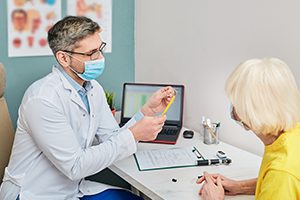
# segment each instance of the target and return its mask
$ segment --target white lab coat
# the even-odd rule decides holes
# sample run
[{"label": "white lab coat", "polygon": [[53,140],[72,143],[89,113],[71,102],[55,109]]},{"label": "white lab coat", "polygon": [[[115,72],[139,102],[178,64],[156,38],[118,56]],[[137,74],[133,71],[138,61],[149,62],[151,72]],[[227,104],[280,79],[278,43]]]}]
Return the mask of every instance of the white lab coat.
[{"label": "white lab coat", "polygon": [[26,92],[22,101],[19,111],[18,126],[16,132],[12,153],[9,164],[5,171],[4,181],[0,190],[0,200],[15,200],[19,194],[21,200],[50,200],[77,199],[84,195],[95,194],[107,189],[106,185],[85,180],[83,178],[96,173],[111,165],[114,162],[135,153],[137,148],[133,135],[127,127],[136,122],[134,118],[121,130],[113,117],[107,104],[103,89],[96,81],[91,81],[92,89],[87,93],[90,106],[90,115],[79,95],[66,79],[59,69],[53,67],[52,73],[31,85]]}]

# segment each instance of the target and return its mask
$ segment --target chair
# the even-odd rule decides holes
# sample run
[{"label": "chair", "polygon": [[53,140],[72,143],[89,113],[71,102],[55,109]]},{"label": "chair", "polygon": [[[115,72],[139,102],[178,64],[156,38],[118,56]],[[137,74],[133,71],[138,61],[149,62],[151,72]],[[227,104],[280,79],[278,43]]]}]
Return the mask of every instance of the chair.
[{"label": "chair", "polygon": [[5,168],[8,164],[9,159],[11,152],[14,136],[14,132],[10,116],[8,110],[6,101],[4,97],[4,93],[6,82],[6,77],[3,65],[0,62],[0,185],[2,182]]}]

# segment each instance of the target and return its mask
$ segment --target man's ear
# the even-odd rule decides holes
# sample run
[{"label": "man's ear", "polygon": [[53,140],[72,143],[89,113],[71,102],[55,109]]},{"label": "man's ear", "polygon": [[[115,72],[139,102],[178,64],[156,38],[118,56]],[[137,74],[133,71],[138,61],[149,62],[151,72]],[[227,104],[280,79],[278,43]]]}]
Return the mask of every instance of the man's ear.
[{"label": "man's ear", "polygon": [[62,67],[65,68],[69,67],[70,66],[70,62],[71,62],[70,58],[65,52],[61,51],[57,51],[55,55],[57,60]]}]

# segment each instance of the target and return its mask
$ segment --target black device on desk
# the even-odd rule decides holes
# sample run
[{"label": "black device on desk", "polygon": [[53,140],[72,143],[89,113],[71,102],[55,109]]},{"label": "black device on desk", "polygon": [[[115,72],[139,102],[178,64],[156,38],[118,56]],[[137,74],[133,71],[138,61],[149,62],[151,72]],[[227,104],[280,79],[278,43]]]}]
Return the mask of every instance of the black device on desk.
[{"label": "black device on desk", "polygon": [[167,115],[167,119],[163,128],[161,132],[160,132],[155,140],[149,142],[155,143],[172,144],[176,144],[179,134],[183,124],[183,111],[184,89],[183,85],[164,84],[160,84],[132,83],[124,83],[123,88],[122,102],[121,115],[120,126],[122,126],[128,122],[140,108],[144,105],[151,95],[159,89],[166,86],[172,86],[176,91],[176,97],[173,103],[170,107],[166,114]]},{"label": "black device on desk", "polygon": [[183,137],[187,139],[189,139],[193,138],[194,134],[195,133],[191,130],[185,130],[183,133]]},{"label": "black device on desk", "polygon": [[197,163],[198,166],[215,165],[220,164],[229,165],[232,161],[231,159],[227,158],[225,159],[210,159],[198,160]]}]

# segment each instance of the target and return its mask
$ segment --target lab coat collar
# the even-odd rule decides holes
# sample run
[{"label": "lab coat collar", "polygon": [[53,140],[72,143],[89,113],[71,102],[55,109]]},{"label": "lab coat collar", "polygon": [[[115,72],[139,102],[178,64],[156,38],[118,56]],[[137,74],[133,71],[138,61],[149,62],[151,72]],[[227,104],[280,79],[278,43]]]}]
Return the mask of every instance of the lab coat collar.
[{"label": "lab coat collar", "polygon": [[[61,82],[62,80],[63,87],[67,90],[71,91],[71,97],[70,95],[71,100],[77,104],[84,110],[88,113],[88,111],[82,100],[79,95],[77,91],[76,90],[66,78],[58,68],[58,67],[54,65],[52,68],[52,73],[57,74],[60,78]],[[91,88],[93,88],[92,85]]]},{"label": "lab coat collar", "polygon": [[85,81],[83,86],[82,86],[76,82],[73,78],[71,78],[69,74],[67,74],[65,70],[59,65],[55,65],[56,68],[59,69],[59,70],[69,82],[78,93],[85,93],[89,91],[91,89],[92,89],[91,81]]}]

